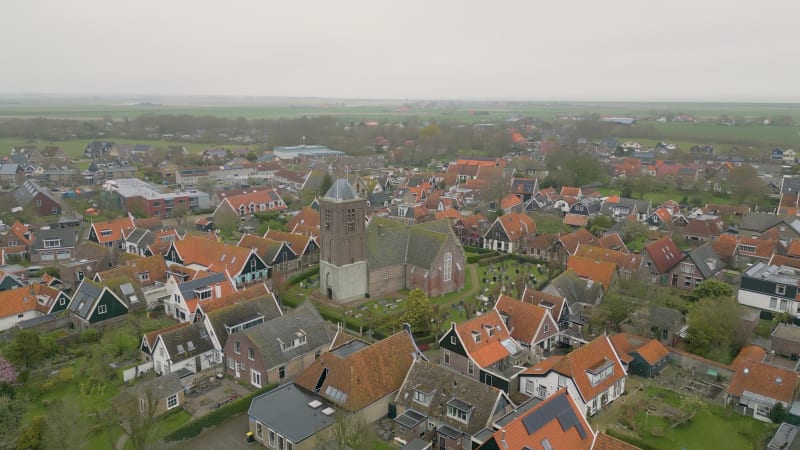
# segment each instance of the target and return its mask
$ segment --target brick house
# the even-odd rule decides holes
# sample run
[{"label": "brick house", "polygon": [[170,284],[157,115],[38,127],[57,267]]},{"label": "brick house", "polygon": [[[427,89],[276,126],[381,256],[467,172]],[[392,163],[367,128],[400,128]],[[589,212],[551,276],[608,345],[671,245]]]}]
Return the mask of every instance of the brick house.
[{"label": "brick house", "polygon": [[20,187],[15,190],[14,195],[18,205],[24,207],[32,206],[39,216],[59,216],[62,212],[62,207],[59,201],[51,194],[49,190],[42,187],[37,183],[31,179],[27,179]]}]

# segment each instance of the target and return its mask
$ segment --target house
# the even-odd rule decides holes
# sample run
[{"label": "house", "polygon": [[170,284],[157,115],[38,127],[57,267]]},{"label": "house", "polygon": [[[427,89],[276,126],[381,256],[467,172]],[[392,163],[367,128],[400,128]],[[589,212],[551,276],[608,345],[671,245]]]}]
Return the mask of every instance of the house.
[{"label": "house", "polygon": [[589,280],[602,286],[604,292],[608,292],[612,283],[616,280],[617,265],[613,262],[604,261],[594,258],[574,255],[569,258],[567,264],[567,269],[573,272],[581,278]]},{"label": "house", "polygon": [[144,297],[139,287],[123,277],[111,280],[107,280],[103,285],[86,278],[82,280],[73,295],[73,300],[69,305],[70,319],[76,329],[98,328],[105,329],[122,320],[131,309],[141,305]]},{"label": "house", "polygon": [[0,234],[0,247],[5,257],[13,256],[13,258],[22,259],[28,256],[29,247],[33,242],[35,238],[35,234],[31,229],[30,225],[24,224],[17,220],[6,230]]},{"label": "house", "polygon": [[671,271],[684,257],[684,256],[669,235],[646,245],[643,254],[643,267],[644,275],[650,283],[667,284],[670,279],[669,275]]},{"label": "house", "polygon": [[556,295],[552,295],[544,292],[531,289],[526,286],[521,296],[521,301],[543,307],[549,310],[551,316],[556,322],[560,330],[567,329],[569,317],[569,307],[565,298]]},{"label": "house", "polygon": [[512,382],[519,370],[520,365],[530,359],[529,354],[511,336],[501,315],[495,308],[488,312],[461,323],[452,323],[450,329],[440,338],[441,356],[440,364],[456,372],[507,392],[511,390]]},{"label": "house", "polygon": [[800,219],[792,217],[784,217],[776,215],[757,212],[750,212],[741,217],[738,227],[738,232],[740,236],[753,237],[758,237],[774,230],[782,240],[789,241],[800,238]]},{"label": "house", "polygon": [[[0,271],[0,292],[12,289],[23,286],[24,284],[21,278],[17,275]],[[43,280],[41,284],[50,285]],[[45,273],[43,276],[43,279],[47,276],[50,276]]]},{"label": "house", "polygon": [[670,285],[676,287],[684,289],[693,289],[698,286],[702,282],[716,277],[726,266],[724,259],[716,253],[711,242],[707,243],[693,250],[680,261],[677,265],[672,268],[668,274],[668,279],[670,279]]},{"label": "house", "polygon": [[501,199],[500,204],[500,208],[504,214],[509,214],[513,212],[519,212],[522,210],[522,206],[523,202],[521,198],[513,193],[509,193]]},{"label": "house", "polygon": [[25,174],[25,170],[23,166],[17,163],[5,162],[0,164],[0,185],[7,187],[16,186],[20,184],[24,178]]},{"label": "house", "polygon": [[721,218],[717,217],[713,217],[709,218],[697,218],[690,220],[683,230],[684,239],[703,242],[718,239],[725,231],[725,226]]},{"label": "house", "polygon": [[[274,241],[284,242],[297,256],[297,263],[299,268],[304,268],[315,263],[319,262],[320,252],[320,248],[316,235],[310,235],[297,232],[286,232],[272,229],[268,229],[265,233],[263,237]],[[296,228],[302,225],[299,223]]]},{"label": "house", "polygon": [[70,297],[58,289],[40,284],[32,284],[28,286],[22,286],[11,289],[0,291],[0,331],[8,330],[14,327],[20,322],[50,314],[54,314],[64,310],[70,305]]},{"label": "house", "polygon": [[131,387],[127,388],[120,394],[111,400],[112,407],[122,415],[138,412],[156,417],[180,407],[184,402],[186,386],[185,374],[175,372],[164,376],[140,382]]},{"label": "house", "polygon": [[467,245],[481,247],[483,243],[483,235],[485,234],[487,225],[485,216],[479,214],[462,216],[454,222],[453,227],[455,233],[462,245]]},{"label": "house", "polygon": [[176,372],[185,369],[193,373],[198,373],[221,362],[215,358],[214,346],[203,323],[194,323],[187,326],[170,329],[158,333],[154,342],[151,354],[156,374],[161,375]]},{"label": "house", "polygon": [[615,349],[628,373],[648,378],[652,378],[659,374],[661,370],[665,367],[669,360],[670,353],[668,348],[657,339],[649,339],[625,333],[619,333],[611,337],[611,341]]},{"label": "house", "polygon": [[185,327],[191,324],[188,322],[180,322],[163,328],[161,329],[144,334],[140,343],[141,359],[144,362],[151,362],[153,359],[153,352],[157,337],[161,334],[175,329]]},{"label": "house", "polygon": [[[629,279],[638,275],[642,264],[642,255],[589,245],[580,245],[575,253],[575,256],[592,259],[599,261],[615,264],[621,279]],[[615,232],[610,235],[619,237]]]},{"label": "house", "polygon": [[[258,295],[254,298],[237,299],[236,295],[224,302],[212,301],[205,305],[199,305],[194,321],[202,322],[208,332],[216,350],[215,359],[222,361],[222,352],[226,345],[228,337],[232,334],[260,324],[282,315],[281,309],[273,295],[268,290],[266,295]],[[263,290],[252,287],[244,291],[264,292]]]},{"label": "house", "polygon": [[213,217],[198,217],[194,222],[195,226],[195,230],[205,232],[210,232],[215,230],[216,228]]},{"label": "house", "polygon": [[166,281],[165,288],[167,299],[163,302],[165,314],[182,322],[191,322],[199,305],[205,302],[226,297],[236,292],[236,288],[225,273],[202,272],[195,275],[193,279],[188,279],[183,275],[176,274],[171,267],[168,273],[170,275]]},{"label": "house", "polygon": [[532,349],[537,347],[543,351],[551,351],[556,348],[559,332],[559,326],[551,313],[551,309],[539,304],[529,303],[501,294],[495,305],[495,309],[500,313],[511,336],[524,348]]},{"label": "house", "polygon": [[101,157],[110,153],[114,145],[114,142],[100,141],[93,141],[86,146],[85,151],[85,158],[96,158]]},{"label": "house", "polygon": [[[595,439],[595,433],[587,421],[584,412],[576,398],[566,388],[561,388],[540,402],[530,402],[523,406],[529,405],[532,407],[508,415],[508,419],[500,419],[498,428],[487,441],[476,448],[480,450],[533,449],[554,449],[591,450]],[[627,450],[624,446],[619,450]]]},{"label": "house", "polygon": [[629,321],[625,321],[622,325],[623,330],[630,333],[659,340],[662,344],[675,347],[681,339],[681,334],[686,330],[686,321],[682,312],[676,309],[655,305],[649,305],[634,312]]},{"label": "house", "polygon": [[508,253],[525,253],[529,242],[534,238],[537,230],[535,220],[526,214],[522,213],[512,213],[499,216],[483,235],[483,248],[502,251]]},{"label": "house", "polygon": [[293,230],[299,224],[319,228],[320,226],[320,216],[319,211],[309,206],[305,206],[302,210],[293,216],[286,222],[286,230]]},{"label": "house", "polygon": [[18,206],[25,207],[33,207],[38,216],[57,216],[62,214],[62,207],[60,201],[50,193],[48,189],[42,187],[37,183],[30,179],[26,179],[25,182],[14,191],[14,196]]},{"label": "house", "polygon": [[523,178],[516,177],[512,178],[509,192],[521,198],[523,202],[529,201],[539,190],[537,178]]},{"label": "house", "polygon": [[778,313],[787,313],[794,317],[800,316],[800,311],[796,299],[798,295],[798,286],[800,286],[800,269],[787,266],[777,266],[759,262],[748,268],[741,276],[741,283],[738,293],[737,299],[740,304]]},{"label": "house", "polygon": [[267,279],[269,275],[269,267],[254,250],[226,244],[202,237],[190,235],[181,240],[172,241],[165,255],[168,264],[173,263],[186,266],[198,270],[204,270],[227,274],[238,288],[251,284],[260,282]]},{"label": "house", "polygon": [[306,302],[295,309],[257,325],[246,328],[230,335],[223,350],[225,358],[225,372],[237,379],[242,379],[257,388],[270,384],[290,381],[312,364],[331,343],[335,334],[330,325],[324,320],[311,302]]},{"label": "house", "polygon": [[215,223],[225,223],[224,217],[232,217],[244,219],[254,217],[257,212],[277,212],[285,210],[287,207],[277,190],[273,189],[266,189],[262,190],[255,190],[235,195],[225,196],[215,210],[213,214]]},{"label": "house", "polygon": [[99,222],[93,222],[90,226],[88,240],[108,247],[121,249],[125,249],[125,236],[134,230],[136,227],[132,216],[127,216],[122,218]]},{"label": "house", "polygon": [[649,217],[653,209],[651,201],[630,199],[628,198],[615,198],[616,201],[606,200],[601,206],[599,213],[611,217],[617,222],[629,216],[633,216],[639,221],[644,221]]},{"label": "house", "polygon": [[795,361],[800,353],[800,327],[793,324],[779,323],[771,334],[771,351],[783,356],[790,357]]},{"label": "house", "polygon": [[473,448],[473,437],[483,430],[491,428],[493,423],[509,412],[514,406],[507,394],[498,389],[479,382],[471,378],[456,374],[438,365],[418,359],[412,365],[394,401],[397,415],[394,417],[396,436],[406,443],[418,439],[435,442],[438,448]]},{"label": "house", "polygon": [[766,349],[751,345],[743,348],[734,360],[731,366],[735,372],[724,394],[725,404],[733,406],[744,415],[753,417],[766,422],[770,422],[769,413],[776,404],[781,403],[787,411],[796,399],[799,385],[797,372],[765,362]]},{"label": "house", "polygon": [[70,229],[54,228],[40,228],[37,232],[30,253],[30,257],[31,263],[37,264],[50,262],[56,260],[70,259],[74,256],[76,244],[76,236],[74,230]]},{"label": "house", "polygon": [[625,387],[626,372],[608,336],[602,335],[583,346],[576,349],[564,356],[552,356],[523,371],[519,376],[519,391],[527,395],[544,399],[563,388],[567,390],[578,406],[580,411],[585,411],[587,416],[595,414],[624,393]]},{"label": "house", "polygon": [[298,256],[289,245],[287,242],[278,241],[249,234],[243,234],[237,245],[240,247],[254,249],[261,259],[268,265],[270,272],[276,271],[284,274],[291,270],[297,269],[299,264]]},{"label": "house", "polygon": [[595,306],[599,304],[603,297],[604,292],[601,284],[588,279],[581,278],[571,270],[567,270],[550,281],[542,291],[547,294],[566,299],[569,312],[569,328],[572,332],[567,334],[562,326],[562,335],[568,336],[570,341],[583,342],[582,335],[583,327],[587,325]]}]

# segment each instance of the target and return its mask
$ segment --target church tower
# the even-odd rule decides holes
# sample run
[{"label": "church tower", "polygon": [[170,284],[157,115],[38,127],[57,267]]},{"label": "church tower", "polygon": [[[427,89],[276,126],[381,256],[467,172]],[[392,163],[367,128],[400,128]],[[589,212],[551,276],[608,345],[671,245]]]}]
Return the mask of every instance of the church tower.
[{"label": "church tower", "polygon": [[365,222],[367,203],[365,199],[359,197],[352,185],[345,179],[338,179],[320,200],[320,238],[321,242],[320,257],[320,286],[322,296],[336,302],[345,302],[365,297],[368,292],[368,274],[366,244],[366,226]]}]

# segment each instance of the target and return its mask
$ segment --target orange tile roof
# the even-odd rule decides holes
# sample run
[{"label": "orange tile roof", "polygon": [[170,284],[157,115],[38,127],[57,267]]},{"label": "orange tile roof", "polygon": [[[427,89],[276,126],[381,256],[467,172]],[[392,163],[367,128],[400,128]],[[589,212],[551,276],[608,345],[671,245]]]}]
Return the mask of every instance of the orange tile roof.
[{"label": "orange tile roof", "polygon": [[498,160],[478,159],[465,158],[461,158],[457,160],[456,164],[461,165],[470,165],[488,167],[495,167],[496,164],[500,164]]},{"label": "orange tile roof", "polygon": [[615,195],[613,196],[607,197],[605,201],[608,203],[617,203],[620,201],[620,197],[619,195]]},{"label": "orange tile roof", "polygon": [[560,355],[555,355],[546,358],[542,360],[530,367],[521,372],[521,374],[540,375],[544,375],[551,371],[554,365],[558,363],[564,357]]},{"label": "orange tile roof", "polygon": [[683,259],[683,255],[669,235],[662,238],[645,246],[645,250],[650,257],[659,273],[665,274]]},{"label": "orange tile roof", "polygon": [[636,351],[646,362],[652,366],[669,356],[669,351],[658,339],[652,339],[647,343],[636,349]]},{"label": "orange tile roof", "polygon": [[592,447],[592,450],[641,450],[640,448],[611,436],[603,432],[601,432],[596,435],[595,441]]},{"label": "orange tile roof", "polygon": [[298,256],[302,256],[310,239],[313,239],[307,235],[280,231],[270,229],[265,233],[263,237],[277,241],[287,242],[289,246]]},{"label": "orange tile roof", "polygon": [[602,284],[603,290],[607,292],[610,286],[616,271],[617,267],[616,263],[603,261],[598,259],[578,255],[569,257],[567,264],[567,269],[571,269],[575,274],[582,278],[588,279]]},{"label": "orange tile roof", "polygon": [[606,262],[610,262],[615,263],[618,267],[630,270],[637,270],[641,267],[642,257],[638,254],[625,253],[609,249],[587,245],[579,247],[575,255],[576,256],[584,257]]},{"label": "orange tile roof", "polygon": [[481,214],[470,215],[462,216],[459,221],[463,227],[470,229],[474,228],[478,229],[481,221],[485,220],[485,217]]},{"label": "orange tile roof", "polygon": [[294,216],[288,221],[286,225],[286,229],[294,229],[296,225],[301,224],[318,228],[320,227],[320,216],[319,212],[310,206],[305,206],[299,213]]},{"label": "orange tile roof", "polygon": [[737,237],[733,235],[724,234],[719,236],[717,240],[712,241],[712,249],[719,255],[723,257],[729,258],[734,256],[738,243]]},{"label": "orange tile roof", "polygon": [[181,240],[171,242],[185,265],[197,264],[206,268],[211,271],[223,273],[227,270],[230,276],[235,276],[242,271],[247,260],[251,253],[250,249],[217,242],[191,235]]},{"label": "orange tile roof", "polygon": [[[287,208],[276,189],[265,189],[226,196],[222,201],[228,203],[235,211],[239,211],[240,206],[244,206],[249,211],[250,205],[255,205],[255,210],[260,211],[258,205],[264,205],[266,211],[279,211]],[[274,208],[269,208],[268,206],[270,202],[274,202]]]},{"label": "orange tile roof", "polygon": [[537,229],[535,221],[533,218],[523,213],[508,213],[497,218],[497,219],[504,229],[510,240],[515,241],[520,239],[525,236],[534,234]]},{"label": "orange tile roof", "polygon": [[155,331],[148,333],[146,333],[143,337],[151,351],[153,350],[153,346],[159,334],[178,329],[191,324],[191,322],[184,322],[180,323],[177,323]]},{"label": "orange tile roof", "polygon": [[[43,314],[48,313],[53,304],[60,292],[58,289],[40,284],[33,284],[28,286],[24,286],[4,291],[0,291],[0,318],[16,316],[25,312],[35,310]],[[45,296],[47,299],[40,303],[38,296]]]},{"label": "orange tile roof", "polygon": [[581,191],[580,187],[575,187],[563,186],[560,191],[560,195],[563,196],[578,197],[581,195]]},{"label": "orange tile roof", "polygon": [[589,215],[567,213],[564,218],[562,222],[566,225],[572,226],[583,227],[587,226],[589,219]]},{"label": "orange tile roof", "polygon": [[[737,250],[739,254],[747,255],[765,259],[771,257],[775,252],[775,247],[779,240],[773,238],[769,238],[763,235],[757,238],[755,237],[749,237],[743,236],[739,237],[738,242]],[[746,245],[755,247],[755,251],[753,252],[746,250],[741,246]],[[789,253],[788,253],[788,256],[796,256]],[[800,257],[799,253],[796,257]],[[798,241],[791,241],[793,243]]]},{"label": "orange tile roof", "polygon": [[[130,216],[122,218],[115,219],[108,221],[96,222],[92,223],[91,227],[94,231],[99,243],[104,244],[111,242],[119,241],[123,240],[125,235],[126,235],[136,227]],[[103,231],[110,232],[108,235],[103,235]]]},{"label": "orange tile roof", "polygon": [[[484,314],[455,325],[455,329],[467,352],[477,365],[484,368],[489,366],[513,354],[501,342],[505,340],[512,340],[503,320],[497,311],[493,309]],[[480,336],[479,342],[475,341],[474,335]],[[491,329],[492,336],[488,336]]]},{"label": "orange tile roof", "polygon": [[526,287],[523,292],[521,301],[541,306],[545,308],[550,309],[552,317],[557,321],[561,316],[561,314],[566,303],[566,299],[558,296],[549,294]]},{"label": "orange tile roof", "polygon": [[597,243],[597,238],[584,228],[580,228],[571,233],[562,235],[558,238],[569,254],[573,255],[581,244],[587,245],[585,244],[593,245]]},{"label": "orange tile roof", "polygon": [[633,357],[629,355],[637,348],[630,342],[630,341],[626,333],[619,333],[615,335],[610,337],[610,339],[619,357],[622,362],[628,364],[633,361]]},{"label": "orange tile roof", "polygon": [[[335,350],[324,353],[296,378],[295,383],[313,393],[324,368],[328,370],[323,385],[319,390],[320,395],[336,403],[348,411],[359,411],[392,393],[400,388],[417,354],[417,349],[409,333],[403,330],[385,339],[351,353],[344,357],[337,355]],[[329,386],[346,395],[343,401],[336,401],[326,393]]]},{"label": "orange tile roof", "polygon": [[773,255],[769,262],[770,265],[787,266],[795,268],[800,270],[800,259],[796,258],[792,258],[775,254],[777,255]]},{"label": "orange tile roof", "polygon": [[[143,257],[129,258],[124,264],[97,274],[103,279],[109,279],[121,276],[125,276],[143,286],[149,286],[158,281],[163,283],[167,281],[166,271],[167,267],[163,256],[158,255],[147,257]],[[149,275],[147,280],[141,280],[138,275],[145,272]]]},{"label": "orange tile roof", "polygon": [[505,211],[510,210],[510,209],[522,204],[522,199],[513,193],[509,193],[501,199],[501,208]]},{"label": "orange tile roof", "polygon": [[[579,392],[585,403],[596,397],[618,381],[627,375],[607,335],[602,335],[587,344],[572,351],[554,365],[553,370],[574,380]],[[593,386],[586,371],[592,367],[605,361],[612,362],[614,367],[613,374]]]},{"label": "orange tile roof", "polygon": [[[258,254],[263,258],[271,251],[276,255],[278,250],[284,243],[283,241],[279,241],[250,234],[244,234],[241,238],[237,245],[244,248],[250,248],[255,249]],[[272,261],[265,260],[266,264],[270,264]],[[290,247],[289,251],[296,253]]]},{"label": "orange tile roof", "polygon": [[223,288],[222,297],[203,300],[200,304],[200,308],[207,314],[212,311],[239,303],[248,302],[266,296],[271,296],[272,294],[265,284],[260,283],[249,286],[245,289],[235,291],[230,283],[226,283],[231,287],[228,290]]},{"label": "orange tile roof", "polygon": [[[33,244],[34,234],[29,232],[29,227],[23,224],[19,221],[15,221],[15,223],[10,227],[9,231],[26,245]],[[30,237],[26,239],[25,234],[28,233]]]},{"label": "orange tile roof", "polygon": [[[498,448],[519,449],[527,448],[536,449],[542,448],[542,441],[547,440],[554,449],[589,450],[592,446],[595,434],[577,405],[573,398],[569,396],[567,390],[563,388],[515,419],[493,434],[491,439]],[[567,401],[566,405],[578,421],[567,427],[563,426],[560,418],[569,413],[564,410],[555,410],[550,414],[540,417],[541,421],[536,421],[536,427],[529,432],[529,426],[523,422],[528,416],[549,410],[551,405],[565,397]],[[578,430],[578,426],[582,429],[582,433]]]},{"label": "orange tile roof", "polygon": [[[537,337],[537,333],[545,322],[552,322],[552,317],[548,317],[548,310],[541,306],[530,303],[526,303],[506,295],[501,295],[498,299],[495,305],[495,310],[509,315],[510,335],[518,341],[528,344],[537,343],[533,340]],[[553,332],[557,332],[557,324],[554,328]]]},{"label": "orange tile roof", "polygon": [[291,233],[296,234],[301,234],[307,236],[314,237],[318,237],[320,234],[320,230],[318,227],[314,227],[303,224],[297,224],[291,231]]},{"label": "orange tile roof", "polygon": [[625,253],[630,253],[619,233],[613,232],[605,235],[597,240],[597,246],[608,249],[615,250]]},{"label": "orange tile roof", "polygon": [[754,345],[749,345],[742,348],[732,364],[733,369],[739,369],[742,365],[752,361],[759,362],[763,361],[767,354],[767,352],[764,348]]},{"label": "orange tile roof", "polygon": [[446,208],[446,209],[435,214],[435,220],[448,219],[452,219],[457,220],[462,217],[460,213],[456,210],[452,208]]},{"label": "orange tile roof", "polygon": [[789,246],[787,250],[787,256],[794,257],[800,257],[800,240],[793,240]]},{"label": "orange tile roof", "polygon": [[798,373],[793,371],[762,362],[743,360],[736,366],[736,370],[726,391],[728,394],[739,397],[746,391],[789,404],[794,400],[794,393],[798,385]]}]

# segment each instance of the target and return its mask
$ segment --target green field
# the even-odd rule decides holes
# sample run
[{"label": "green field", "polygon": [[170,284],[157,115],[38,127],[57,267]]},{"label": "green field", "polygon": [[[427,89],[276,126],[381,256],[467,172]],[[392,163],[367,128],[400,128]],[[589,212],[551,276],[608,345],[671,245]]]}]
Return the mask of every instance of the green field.
[{"label": "green field", "polygon": [[[0,154],[8,154],[12,147],[23,145],[36,145],[41,149],[48,145],[57,145],[63,148],[68,157],[72,159],[83,159],[85,146],[93,140],[89,139],[74,139],[59,141],[49,141],[18,138],[0,137]],[[144,144],[164,148],[170,145],[182,145],[186,147],[188,151],[195,153],[201,153],[205,148],[218,145],[199,143],[189,143],[170,141],[141,139],[137,140],[113,138],[106,138],[110,141],[121,144]]]},{"label": "green field", "polygon": [[[721,144],[728,149],[732,146],[744,147],[751,146],[766,148],[773,146],[781,146],[800,147],[800,127],[790,126],[760,126],[756,125],[734,126],[730,127],[711,123],[700,124],[682,123],[647,123],[620,130],[627,136],[638,136],[649,139],[660,140],[675,143],[680,146],[682,150],[688,150],[693,144],[708,144],[717,146]],[[636,140],[632,137],[621,137],[620,140]]]}]

